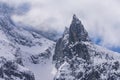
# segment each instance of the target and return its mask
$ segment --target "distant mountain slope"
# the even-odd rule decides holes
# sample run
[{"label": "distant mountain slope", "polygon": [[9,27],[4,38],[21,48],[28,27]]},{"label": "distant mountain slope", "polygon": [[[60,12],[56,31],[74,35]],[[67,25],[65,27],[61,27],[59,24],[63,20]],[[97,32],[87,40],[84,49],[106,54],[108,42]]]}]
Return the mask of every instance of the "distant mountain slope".
[{"label": "distant mountain slope", "polygon": [[[34,66],[34,69],[38,67],[40,67],[40,65],[37,65],[43,63],[45,64],[46,61],[51,59],[53,52],[55,43],[52,41],[44,37],[40,34],[35,32],[36,31],[27,30],[22,27],[17,27],[17,25],[11,20],[11,16],[9,6],[6,4],[1,4],[0,9],[0,44],[0,78],[2,78],[6,80],[43,80],[41,79],[36,79],[36,76],[42,76],[42,73],[41,75],[37,75],[34,73],[40,74],[31,70],[30,66]],[[50,69],[54,68],[52,67],[52,62],[50,61],[51,63],[48,63],[51,67]],[[31,64],[28,66],[26,65]],[[38,71],[39,73],[39,70],[35,70]],[[29,67],[30,69],[30,70],[28,69]],[[48,65],[47,67],[49,67]]]}]

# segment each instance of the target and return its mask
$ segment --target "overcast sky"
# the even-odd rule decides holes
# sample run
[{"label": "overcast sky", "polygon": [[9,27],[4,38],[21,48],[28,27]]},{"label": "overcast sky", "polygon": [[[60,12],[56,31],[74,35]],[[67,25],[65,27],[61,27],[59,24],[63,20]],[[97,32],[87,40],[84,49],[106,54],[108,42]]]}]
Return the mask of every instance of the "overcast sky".
[{"label": "overcast sky", "polygon": [[43,29],[45,30],[53,28],[60,32],[61,32],[64,30],[65,26],[69,27],[72,17],[73,14],[76,14],[82,22],[85,27],[88,31],[90,35],[90,37],[95,39],[99,38],[101,40],[100,44],[106,47],[120,47],[120,8],[120,1],[118,0],[0,0],[8,3],[13,6],[14,5],[15,7],[21,5],[22,5],[23,10],[29,9],[29,10],[26,14],[22,15],[13,15],[12,17],[15,22],[20,22],[25,24],[30,25],[39,29]]}]

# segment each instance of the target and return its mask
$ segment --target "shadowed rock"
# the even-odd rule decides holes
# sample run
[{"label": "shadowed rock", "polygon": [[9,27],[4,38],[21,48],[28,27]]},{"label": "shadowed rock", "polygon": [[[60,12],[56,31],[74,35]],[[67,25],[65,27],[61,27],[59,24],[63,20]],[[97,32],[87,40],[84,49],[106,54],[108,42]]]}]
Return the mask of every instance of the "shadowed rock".
[{"label": "shadowed rock", "polygon": [[69,35],[69,42],[71,43],[74,42],[72,43],[79,41],[90,41],[89,36],[88,38],[88,34],[81,22],[76,16],[77,15],[73,15],[73,19],[71,25],[70,24]]},{"label": "shadowed rock", "polygon": [[72,58],[77,57],[81,58],[87,61],[91,60],[90,59],[90,56],[88,52],[88,49],[86,45],[82,43],[82,41],[84,42],[88,41],[86,42],[90,41],[87,31],[85,30],[83,25],[82,25],[80,20],[74,15],[73,18],[72,22],[69,29],[66,28],[62,37],[63,38],[60,38],[56,44],[55,50],[55,54],[53,55],[53,59],[56,63],[56,68],[59,68],[62,63],[68,59],[71,59],[72,61]]}]

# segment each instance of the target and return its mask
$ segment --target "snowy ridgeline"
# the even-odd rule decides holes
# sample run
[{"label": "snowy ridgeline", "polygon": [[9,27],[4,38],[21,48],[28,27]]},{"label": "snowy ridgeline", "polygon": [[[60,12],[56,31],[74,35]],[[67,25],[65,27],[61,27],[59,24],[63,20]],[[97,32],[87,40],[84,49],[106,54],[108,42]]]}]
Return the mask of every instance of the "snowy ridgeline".
[{"label": "snowy ridgeline", "polygon": [[[53,69],[55,72],[55,68],[53,64],[52,63],[52,57],[54,50],[55,44],[56,43],[46,38],[39,33],[36,32],[31,30],[27,30],[21,27],[17,27],[17,25],[11,20],[10,15],[11,14],[6,14],[7,12],[4,14],[0,15],[0,79],[5,80],[44,80],[48,80],[48,77],[52,80],[55,73],[54,74]],[[10,9],[6,6],[8,5],[3,4],[1,8],[0,9],[1,12],[2,10],[7,11]],[[5,10],[3,9],[2,7],[5,7]],[[47,77],[44,76],[46,75]]]},{"label": "snowy ridgeline", "polygon": [[[1,72],[0,76],[3,78],[8,79],[10,78],[16,80],[16,79],[23,80],[25,79],[25,78],[21,76],[24,76],[24,73],[29,74],[27,75],[35,77],[35,80],[42,80],[43,78],[43,76],[48,74],[48,76],[53,78],[52,70],[54,69],[54,64],[53,66],[52,61],[51,57],[52,57],[55,44],[54,42],[47,39],[40,35],[35,32],[29,31],[27,31],[21,28],[17,28],[11,24],[7,24],[7,25],[4,23],[2,24],[0,24],[0,37],[1,35],[0,42],[0,71],[1,69],[0,74]],[[7,63],[10,62],[11,62],[10,66],[12,67],[6,67],[6,69],[1,68]],[[6,29],[3,25],[8,26],[8,28],[13,28],[10,30]],[[10,68],[10,72],[4,72],[9,69]],[[31,74],[30,74],[26,72],[30,71],[33,73]],[[43,71],[43,70],[46,70],[44,74]],[[26,78],[27,80],[29,80],[29,77],[28,79]],[[44,78],[48,78],[46,77],[44,77]],[[16,69],[11,69],[14,68]],[[18,75],[20,76],[15,76]],[[45,66],[46,64],[46,68]],[[9,20],[8,21],[9,23]],[[10,27],[11,26],[13,27]]]}]

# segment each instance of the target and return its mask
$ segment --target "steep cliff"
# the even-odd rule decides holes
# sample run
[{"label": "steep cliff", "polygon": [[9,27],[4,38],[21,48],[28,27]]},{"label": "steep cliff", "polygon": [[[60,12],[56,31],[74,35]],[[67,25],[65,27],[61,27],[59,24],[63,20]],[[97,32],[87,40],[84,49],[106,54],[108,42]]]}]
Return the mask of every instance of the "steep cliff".
[{"label": "steep cliff", "polygon": [[59,39],[56,45],[55,52],[53,59],[56,65],[56,67],[58,71],[54,80],[119,80],[120,78],[120,54],[118,53],[113,52],[99,46],[98,46],[91,42],[90,38],[89,37],[87,32],[79,19],[74,15],[73,18],[72,22],[68,31],[63,34],[63,37]]}]

